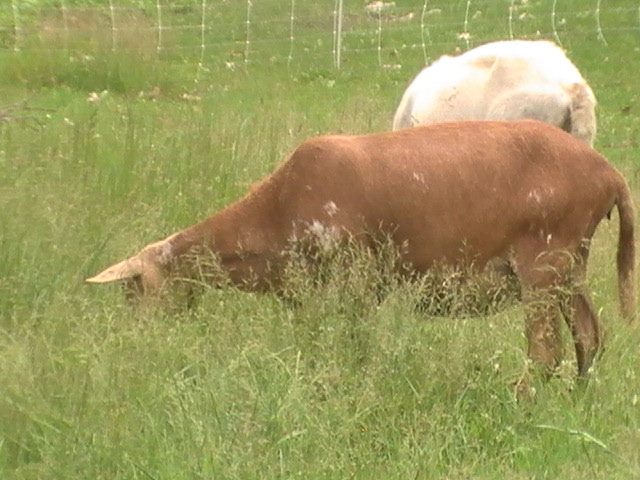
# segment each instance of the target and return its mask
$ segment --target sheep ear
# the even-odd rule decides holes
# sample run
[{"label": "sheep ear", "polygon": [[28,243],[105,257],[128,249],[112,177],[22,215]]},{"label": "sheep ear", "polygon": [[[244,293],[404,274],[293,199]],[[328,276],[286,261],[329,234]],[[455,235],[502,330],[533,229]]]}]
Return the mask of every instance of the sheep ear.
[{"label": "sheep ear", "polygon": [[143,271],[143,266],[139,256],[134,256],[111,266],[102,272],[93,277],[86,279],[86,282],[91,283],[106,283],[125,280],[131,278],[141,275]]}]

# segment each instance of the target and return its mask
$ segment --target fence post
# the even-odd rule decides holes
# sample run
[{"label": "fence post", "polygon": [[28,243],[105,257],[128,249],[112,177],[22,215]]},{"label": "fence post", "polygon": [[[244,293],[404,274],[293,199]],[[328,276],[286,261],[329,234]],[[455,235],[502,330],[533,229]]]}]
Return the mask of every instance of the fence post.
[{"label": "fence post", "polygon": [[[421,14],[421,44],[423,52],[424,60],[425,66],[428,60],[426,48],[425,35],[425,19],[427,7],[428,0],[425,0],[423,6]],[[426,33],[427,31],[427,36],[430,40],[430,35],[427,27]]]},{"label": "fence post", "polygon": [[510,40],[513,40],[514,36],[513,31],[513,13],[515,0],[511,0],[510,2],[509,11],[508,21],[509,35]]},{"label": "fence post", "polygon": [[112,39],[112,51],[116,51],[116,36],[115,15],[115,8],[113,2],[113,0],[109,0],[110,14],[111,21]]},{"label": "fence post", "polygon": [[334,4],[333,17],[333,29],[332,34],[333,34],[332,38],[333,42],[332,45],[332,54],[334,66],[336,65],[336,45],[337,23],[337,8],[338,0],[335,0]]},{"label": "fence post", "polygon": [[377,50],[378,66],[381,67],[382,65],[381,45],[382,31],[382,7],[378,13],[378,19],[377,42]]},{"label": "fence post", "polygon": [[249,60],[250,38],[250,22],[252,2],[251,0],[247,0],[247,4],[246,27],[246,34],[244,58],[245,69]]},{"label": "fence post", "polygon": [[464,25],[463,37],[466,43],[467,49],[471,48],[470,47],[470,43],[469,41],[470,35],[468,29],[468,21],[471,2],[471,0],[467,0],[466,8],[465,12]]},{"label": "fence post", "polygon": [[21,28],[19,22],[19,15],[18,6],[16,0],[12,0],[12,10],[14,22],[14,51],[20,51],[20,46],[22,34]]},{"label": "fence post", "polygon": [[290,45],[289,54],[287,60],[287,66],[289,69],[292,59],[293,55],[294,33],[294,18],[295,0],[291,0],[290,21]]},{"label": "fence post", "polygon": [[552,6],[551,19],[553,34],[556,41],[562,48],[564,46],[563,45],[558,34],[556,26],[556,8],[557,0],[554,0]]},{"label": "fence post", "polygon": [[334,11],[334,63],[336,68],[339,69],[341,68],[341,60],[342,38],[343,9],[343,0],[336,0]]},{"label": "fence post", "polygon": [[162,22],[162,16],[161,5],[160,0],[157,0],[156,5],[158,23],[157,46],[157,52],[159,55],[162,49],[162,31],[163,27]]},{"label": "fence post", "polygon": [[596,10],[595,11],[595,15],[597,31],[597,38],[606,46],[608,46],[608,42],[604,36],[601,26],[600,18],[600,14],[601,0],[597,0]]},{"label": "fence post", "polygon": [[206,4],[206,0],[202,0],[201,9],[201,44],[200,61],[199,68],[202,68],[204,63],[205,43],[205,26]]}]

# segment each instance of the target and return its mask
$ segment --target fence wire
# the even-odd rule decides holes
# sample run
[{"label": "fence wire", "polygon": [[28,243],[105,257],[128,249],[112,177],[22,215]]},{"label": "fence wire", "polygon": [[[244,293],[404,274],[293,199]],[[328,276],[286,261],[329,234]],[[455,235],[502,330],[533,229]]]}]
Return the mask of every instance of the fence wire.
[{"label": "fence wire", "polygon": [[[296,62],[324,61],[340,69],[345,62],[371,62],[384,69],[403,62],[402,53],[415,51],[415,57],[425,64],[443,52],[465,50],[490,40],[513,38],[548,38],[566,48],[569,42],[595,41],[602,49],[617,35],[633,36],[636,42],[640,40],[640,6],[611,6],[600,0],[573,2],[577,9],[567,9],[567,2],[554,0],[543,5],[522,0],[448,2],[435,0],[416,1],[414,7],[397,6],[395,2],[373,1],[366,4],[360,2],[335,0],[324,5],[310,0],[237,0],[233,2],[207,2],[206,0],[176,3],[163,0],[140,2],[142,7],[110,0],[98,6],[76,6],[74,0],[49,1],[45,6],[37,7],[14,0],[0,6],[0,51],[69,50],[80,44],[74,40],[81,37],[92,39],[94,46],[102,41],[105,50],[117,51],[149,47],[158,57],[178,52],[182,56],[192,56],[201,66],[209,60],[220,62],[219,56],[232,57],[250,67],[253,64],[281,61],[291,68]],[[240,1],[245,1],[244,8],[239,8]]]}]

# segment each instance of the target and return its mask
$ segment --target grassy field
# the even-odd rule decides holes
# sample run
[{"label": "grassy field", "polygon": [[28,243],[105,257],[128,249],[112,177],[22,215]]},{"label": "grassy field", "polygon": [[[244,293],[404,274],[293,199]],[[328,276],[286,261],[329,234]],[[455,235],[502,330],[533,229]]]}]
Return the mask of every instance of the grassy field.
[{"label": "grassy field", "polygon": [[[290,1],[253,1],[249,58],[245,64],[247,2],[233,1],[207,6],[207,45],[203,52],[198,29],[167,28],[158,53],[155,0],[121,16],[115,44],[107,9],[73,10],[73,6],[101,4],[69,0],[65,19],[54,2],[29,2],[20,11],[22,28],[16,38],[10,5],[0,9],[0,145],[0,479],[49,479],[346,478],[409,479],[640,478],[640,330],[618,317],[615,275],[617,220],[602,223],[594,243],[589,275],[591,292],[606,329],[606,349],[585,389],[575,389],[573,350],[566,337],[565,362],[552,382],[537,385],[536,401],[517,403],[512,385],[526,370],[522,313],[517,305],[491,317],[435,318],[416,311],[417,289],[399,284],[380,305],[371,287],[377,274],[362,258],[323,287],[300,286],[298,307],[284,304],[274,296],[242,293],[232,288],[207,290],[195,309],[139,312],[127,306],[118,288],[86,286],[83,279],[146,244],[201,219],[244,194],[249,185],[272,170],[301,139],[324,132],[367,132],[387,129],[404,87],[427,60],[467,47],[466,30],[470,47],[491,39],[509,38],[509,1],[429,1],[424,51],[420,26],[423,1],[400,2],[382,22],[365,14],[362,1],[345,2],[345,29],[341,69],[333,67],[333,2],[295,1],[294,42],[290,41]],[[599,97],[599,130],[596,146],[627,176],[637,200],[640,189],[639,116],[640,26],[636,1],[602,2],[598,28],[594,1],[562,0],[552,20],[552,0],[516,2],[510,29],[516,37],[554,39],[554,30]],[[201,2],[186,2],[163,10],[166,26],[201,25]]]}]

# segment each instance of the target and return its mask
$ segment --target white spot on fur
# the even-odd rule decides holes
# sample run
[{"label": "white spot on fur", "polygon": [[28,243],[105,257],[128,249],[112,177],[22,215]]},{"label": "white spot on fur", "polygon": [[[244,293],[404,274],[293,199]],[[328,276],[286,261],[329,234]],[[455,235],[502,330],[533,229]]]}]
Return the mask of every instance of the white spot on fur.
[{"label": "white spot on fur", "polygon": [[319,247],[324,251],[330,250],[335,244],[339,237],[339,231],[337,227],[333,226],[327,226],[315,219],[306,229],[306,233],[310,236],[315,238]]},{"label": "white spot on fur", "polygon": [[166,265],[171,262],[174,256],[172,243],[171,240],[178,234],[174,234],[164,240],[156,242],[147,246],[142,252],[150,252],[153,256],[154,261],[155,261],[161,265]]},{"label": "white spot on fur", "polygon": [[548,246],[549,245],[552,238],[552,234],[548,234],[546,238],[546,242]]},{"label": "white spot on fur", "polygon": [[161,265],[166,265],[171,261],[173,257],[173,250],[171,242],[165,241],[159,245],[158,259]]},{"label": "white spot on fur", "polygon": [[332,201],[328,201],[323,207],[324,211],[331,217],[332,217],[337,213],[338,209],[337,205]]},{"label": "white spot on fur", "polygon": [[424,184],[425,183],[423,175],[416,172],[413,172],[413,179],[420,183]]},{"label": "white spot on fur", "polygon": [[533,200],[537,202],[539,204],[541,204],[541,198],[539,193],[537,190],[533,190],[529,192],[528,197],[528,198]]}]

